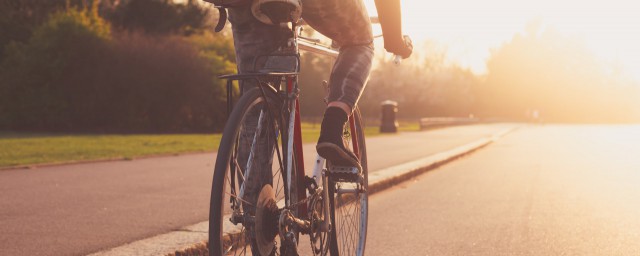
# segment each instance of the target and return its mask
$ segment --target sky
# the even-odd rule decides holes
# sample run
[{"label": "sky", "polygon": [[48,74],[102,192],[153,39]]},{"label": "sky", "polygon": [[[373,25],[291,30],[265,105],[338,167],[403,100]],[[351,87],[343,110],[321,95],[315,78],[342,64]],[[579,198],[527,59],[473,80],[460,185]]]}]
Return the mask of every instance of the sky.
[{"label": "sky", "polygon": [[[551,26],[566,35],[582,38],[593,52],[604,61],[620,63],[632,77],[640,81],[640,3],[630,0],[600,0],[596,1],[582,0],[531,0],[527,1],[517,0],[448,0],[444,1],[424,0],[402,0],[404,34],[409,34],[416,42],[431,40],[447,48],[450,60],[481,74],[486,72],[485,61],[490,55],[490,51],[509,41],[515,34],[523,32],[527,23],[538,19],[545,26]],[[365,0],[371,15],[376,15],[373,0]]]}]

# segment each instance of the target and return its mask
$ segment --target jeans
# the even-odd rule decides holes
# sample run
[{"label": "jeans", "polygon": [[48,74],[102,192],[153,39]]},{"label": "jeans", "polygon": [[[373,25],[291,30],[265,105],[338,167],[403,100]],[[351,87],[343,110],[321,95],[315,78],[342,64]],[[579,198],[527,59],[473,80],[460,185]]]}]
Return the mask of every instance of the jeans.
[{"label": "jeans", "polygon": [[[370,19],[362,0],[302,0],[302,18],[314,29],[331,39],[340,46],[338,57],[331,72],[329,83],[329,102],[337,101],[345,103],[353,109],[361,95],[368,78],[373,58],[373,39]],[[259,21],[253,16],[249,7],[245,8],[233,8],[229,10],[229,19],[232,25],[233,35],[239,73],[256,72],[253,68],[254,58],[276,52],[279,47],[285,43],[291,30],[275,25],[268,25]],[[267,62],[256,65],[258,70],[263,68]]]}]

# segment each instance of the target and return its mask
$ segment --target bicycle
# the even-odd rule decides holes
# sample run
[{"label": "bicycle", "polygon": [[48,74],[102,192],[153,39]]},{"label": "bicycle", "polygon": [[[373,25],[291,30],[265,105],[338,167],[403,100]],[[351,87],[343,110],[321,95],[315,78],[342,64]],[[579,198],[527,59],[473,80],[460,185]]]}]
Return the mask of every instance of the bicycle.
[{"label": "bicycle", "polygon": [[[257,73],[225,75],[219,78],[227,80],[228,120],[224,130],[216,161],[211,195],[208,249],[211,255],[234,255],[252,253],[256,255],[296,255],[300,234],[309,235],[313,255],[364,255],[368,213],[368,176],[366,146],[360,111],[356,106],[344,130],[345,145],[351,149],[360,160],[361,168],[346,166],[334,166],[317,154],[312,176],[305,176],[302,147],[298,79],[300,68],[299,50],[303,50],[336,58],[339,52],[315,39],[301,36],[303,23],[290,23],[291,34],[281,53],[255,57],[254,68],[261,58],[281,58],[293,60],[293,69],[285,71],[265,69]],[[249,89],[241,87],[239,101],[233,105],[235,80],[255,80],[257,87]]]}]

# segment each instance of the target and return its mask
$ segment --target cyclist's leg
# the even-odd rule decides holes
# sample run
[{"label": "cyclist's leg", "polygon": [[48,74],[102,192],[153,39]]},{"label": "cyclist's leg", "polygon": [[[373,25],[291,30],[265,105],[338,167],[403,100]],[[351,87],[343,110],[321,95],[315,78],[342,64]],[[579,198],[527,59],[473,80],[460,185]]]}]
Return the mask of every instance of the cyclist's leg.
[{"label": "cyclist's leg", "polygon": [[303,4],[303,18],[316,30],[332,39],[341,46],[338,57],[332,70],[329,83],[329,107],[325,112],[324,118],[321,127],[321,134],[317,148],[319,154],[338,165],[358,165],[357,158],[343,146],[342,137],[343,127],[361,95],[369,75],[373,58],[372,36],[370,19],[362,0],[305,0]]},{"label": "cyclist's leg", "polygon": [[373,39],[370,18],[362,0],[303,0],[303,17],[307,23],[319,32],[330,38],[340,46],[339,55],[332,70],[329,84],[330,92],[328,98],[329,102],[343,102],[352,110],[356,104],[363,90],[370,71],[373,58]]},{"label": "cyclist's leg", "polygon": [[370,45],[373,41],[370,18],[362,0],[303,0],[303,17],[306,22],[319,32],[335,41],[341,46],[356,45]]},{"label": "cyclist's leg", "polygon": [[[373,49],[369,46],[365,45],[343,46],[342,47],[331,74],[330,81],[329,102],[330,106],[326,109],[321,126],[321,133],[317,147],[318,153],[332,162],[337,165],[354,166],[358,166],[358,161],[354,154],[344,146],[342,138],[344,124],[348,121],[348,116],[354,108],[363,90],[368,77],[373,56]],[[332,103],[337,103],[348,106],[348,112],[343,108],[332,106]]]}]

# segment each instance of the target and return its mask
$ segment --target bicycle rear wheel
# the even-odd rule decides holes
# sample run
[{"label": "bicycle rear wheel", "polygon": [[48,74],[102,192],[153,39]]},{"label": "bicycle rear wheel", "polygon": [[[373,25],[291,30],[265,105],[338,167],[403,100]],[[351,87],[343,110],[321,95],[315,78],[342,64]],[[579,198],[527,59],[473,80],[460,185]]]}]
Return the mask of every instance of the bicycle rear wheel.
[{"label": "bicycle rear wheel", "polygon": [[[351,118],[354,119],[354,129],[350,129],[348,124],[343,137],[346,146],[353,151],[355,147],[362,167],[362,180],[358,182],[340,182],[329,179],[328,189],[329,195],[329,202],[332,226],[331,231],[330,252],[332,256],[346,256],[355,255],[360,256],[364,255],[367,233],[368,211],[368,170],[366,148],[364,130],[359,109],[356,107]],[[354,145],[352,136],[357,139],[357,145]],[[355,134],[351,131],[355,130]]]},{"label": "bicycle rear wheel", "polygon": [[256,236],[254,224],[256,218],[257,200],[263,186],[271,184],[276,203],[280,209],[287,197],[285,165],[286,161],[283,147],[282,128],[283,118],[280,107],[281,101],[274,92],[266,89],[264,97],[258,87],[248,91],[244,94],[236,105],[225,127],[216,160],[211,193],[209,228],[209,255],[261,255],[261,250],[268,255],[274,252],[264,252],[264,248],[275,247],[274,243],[277,230],[271,235]]}]

